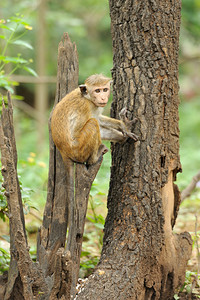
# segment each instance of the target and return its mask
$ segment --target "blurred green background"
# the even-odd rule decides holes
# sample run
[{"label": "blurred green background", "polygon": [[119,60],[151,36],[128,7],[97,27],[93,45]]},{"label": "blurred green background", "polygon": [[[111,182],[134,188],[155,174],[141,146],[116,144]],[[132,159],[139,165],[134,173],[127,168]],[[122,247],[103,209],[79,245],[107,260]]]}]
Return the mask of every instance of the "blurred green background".
[{"label": "blurred green background", "polygon": [[[49,114],[53,105],[56,85],[57,61],[57,48],[64,32],[68,32],[71,39],[77,46],[79,57],[80,84],[90,74],[103,72],[106,76],[111,76],[110,71],[112,67],[112,43],[110,31],[109,5],[107,0],[93,0],[59,1],[51,0],[47,1],[5,0],[0,3],[0,19],[9,19],[17,13],[23,14],[25,19],[32,27],[22,39],[32,45],[33,49],[25,48],[18,45],[10,45],[7,50],[10,57],[16,56],[18,52],[27,60],[32,59],[31,68],[36,71],[45,83],[41,86],[38,81],[24,70],[19,68],[14,74],[13,80],[18,81],[19,85],[15,86],[15,95],[24,96],[24,101],[14,101],[14,116],[15,130],[18,152],[18,170],[22,184],[22,189],[24,201],[24,208],[27,215],[27,229],[31,241],[31,234],[36,232],[41,223],[42,214],[46,199],[46,192],[48,172],[48,132],[47,123]],[[200,0],[182,0],[182,19],[180,39],[180,66],[179,70],[180,98],[180,153],[183,173],[178,175],[178,184],[181,190],[187,186],[193,177],[200,169]],[[91,222],[86,223],[84,254],[86,258],[93,252],[94,261],[83,260],[83,269],[90,269],[96,263],[96,259],[99,255],[102,242],[102,229],[106,212],[106,196],[109,182],[110,162],[110,154],[105,154],[104,162],[92,188],[88,216]],[[200,210],[199,200],[200,196],[199,188],[197,188],[192,197],[182,204],[188,213],[191,208],[196,212]],[[3,222],[0,218],[0,228],[4,234],[5,240],[8,230],[7,221]],[[43,94],[45,106],[41,106],[41,101],[37,94]],[[0,41],[0,55],[2,55],[4,40],[3,37]],[[6,30],[0,28],[0,35],[6,34]],[[108,107],[105,113],[110,113]],[[90,246],[98,245],[95,249]],[[96,238],[97,234],[100,238]]]}]

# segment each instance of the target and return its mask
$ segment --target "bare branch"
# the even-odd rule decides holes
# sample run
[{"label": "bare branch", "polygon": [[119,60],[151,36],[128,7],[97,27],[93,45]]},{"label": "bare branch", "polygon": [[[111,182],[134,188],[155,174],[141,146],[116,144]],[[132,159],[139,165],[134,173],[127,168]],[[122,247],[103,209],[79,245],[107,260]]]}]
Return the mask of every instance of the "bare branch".
[{"label": "bare branch", "polygon": [[188,186],[182,191],[181,196],[181,202],[183,202],[185,198],[189,197],[191,193],[194,189],[195,188],[198,181],[200,181],[200,170],[192,179],[192,180]]}]

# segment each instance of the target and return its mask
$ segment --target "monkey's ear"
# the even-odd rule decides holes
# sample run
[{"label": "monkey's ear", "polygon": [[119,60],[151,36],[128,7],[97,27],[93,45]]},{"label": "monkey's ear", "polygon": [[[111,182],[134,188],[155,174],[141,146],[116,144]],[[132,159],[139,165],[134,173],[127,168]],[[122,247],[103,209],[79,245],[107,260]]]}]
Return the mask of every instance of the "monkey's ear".
[{"label": "monkey's ear", "polygon": [[85,84],[81,84],[83,85],[79,85],[80,90],[82,95],[83,96],[87,94],[87,88]]}]

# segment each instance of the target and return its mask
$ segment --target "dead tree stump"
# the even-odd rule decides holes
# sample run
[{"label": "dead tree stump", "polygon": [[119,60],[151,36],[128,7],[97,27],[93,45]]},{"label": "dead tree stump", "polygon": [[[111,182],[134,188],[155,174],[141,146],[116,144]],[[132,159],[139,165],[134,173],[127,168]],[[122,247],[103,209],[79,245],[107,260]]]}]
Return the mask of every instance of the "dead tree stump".
[{"label": "dead tree stump", "polygon": [[[37,247],[37,261],[35,264],[31,259],[25,229],[25,223],[24,219],[20,188],[17,175],[17,154],[14,133],[12,109],[12,105],[10,95],[8,95],[8,108],[3,104],[0,126],[0,142],[2,166],[2,173],[4,178],[5,194],[7,198],[9,210],[11,249],[11,261],[7,280],[5,277],[0,278],[0,286],[7,281],[7,284],[2,293],[3,300],[23,299],[27,300],[34,299],[59,299],[66,300],[73,299],[76,291],[76,284],[78,277],[84,227],[89,194],[92,183],[100,167],[103,157],[95,165],[91,166],[87,169],[84,164],[75,164],[75,185],[74,214],[72,224],[68,224],[68,205],[69,201],[67,198],[66,174],[61,156],[59,152],[56,148],[52,140],[50,127],[49,125],[50,147],[50,153],[48,187],[47,200],[44,212],[43,222],[38,234]],[[71,43],[68,34],[64,34],[63,39],[59,44],[58,55],[57,89],[56,93],[55,105],[68,93],[78,86],[78,58],[75,44]],[[67,243],[71,245],[67,251],[66,247],[66,236],[69,225],[71,226],[70,234],[67,238]]]}]

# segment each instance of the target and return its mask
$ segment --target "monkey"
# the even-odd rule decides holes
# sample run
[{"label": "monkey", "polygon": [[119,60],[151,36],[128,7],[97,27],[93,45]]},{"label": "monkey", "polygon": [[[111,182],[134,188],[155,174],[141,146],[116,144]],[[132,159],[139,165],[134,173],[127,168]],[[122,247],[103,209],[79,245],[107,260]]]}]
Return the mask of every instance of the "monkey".
[{"label": "monkey", "polygon": [[124,108],[120,113],[120,120],[119,120],[102,115],[103,110],[109,99],[111,86],[111,79],[101,74],[94,74],[87,78],[84,83],[64,97],[55,107],[52,113],[51,120],[51,132],[54,143],[59,150],[61,154],[67,173],[68,182],[67,186],[68,190],[68,200],[69,206],[68,210],[69,236],[67,243],[67,250],[70,250],[73,232],[74,198],[74,170],[73,163],[86,163],[87,167],[96,163],[108,150],[106,146],[102,144],[102,140],[109,140],[113,142],[124,142],[127,138],[131,138],[134,142],[138,140],[138,138],[131,130],[132,125],[135,120],[129,121],[127,117],[127,112]]},{"label": "monkey", "polygon": [[123,120],[119,120],[102,115],[103,109],[107,103],[110,95],[110,91],[111,79],[100,74],[96,74],[89,77],[85,80],[85,84],[79,86],[79,87],[68,94],[56,105],[51,118],[51,131],[53,140],[60,152],[64,163],[67,168],[69,160],[80,163],[87,163],[88,166],[98,161],[99,158],[104,151],[107,151],[106,147],[102,145],[102,140],[109,140],[113,142],[123,142],[129,137],[136,141],[138,140],[137,136],[130,131],[133,122],[127,119],[125,108],[121,111],[120,116]]}]

